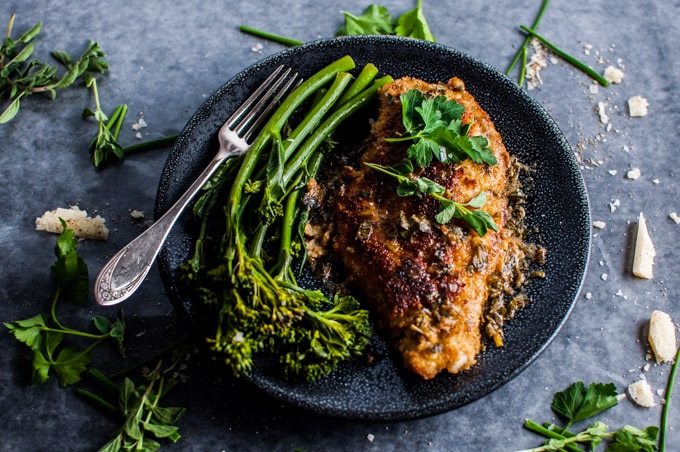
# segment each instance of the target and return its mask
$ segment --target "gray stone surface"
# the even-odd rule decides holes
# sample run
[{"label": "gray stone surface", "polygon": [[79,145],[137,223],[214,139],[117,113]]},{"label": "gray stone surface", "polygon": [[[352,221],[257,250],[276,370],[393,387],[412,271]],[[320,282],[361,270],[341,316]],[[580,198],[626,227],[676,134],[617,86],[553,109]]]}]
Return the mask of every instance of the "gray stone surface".
[{"label": "gray stone surface", "polygon": [[[545,106],[566,135],[581,163],[590,198],[593,220],[606,222],[605,229],[593,229],[591,259],[583,290],[567,324],[546,351],[517,378],[482,399],[450,412],[410,422],[368,423],[325,418],[280,403],[239,382],[222,376],[208,358],[198,353],[181,372],[188,378],[169,395],[169,402],[189,408],[179,425],[183,439],[166,450],[359,450],[498,451],[539,446],[540,438],[522,428],[523,419],[556,420],[549,407],[553,393],[577,380],[614,382],[620,391],[644,375],[655,390],[664,390],[671,366],[647,361],[646,323],[653,309],[662,309],[680,322],[680,261],[676,255],[680,229],[668,216],[680,210],[678,142],[680,125],[680,1],[613,2],[576,0],[550,4],[539,31],[601,72],[610,64],[624,68],[624,82],[591,93],[592,80],[557,58],[541,71],[543,83],[529,93]],[[98,81],[105,109],[126,102],[131,109],[120,139],[125,145],[137,142],[130,125],[142,114],[149,126],[142,130],[144,140],[178,132],[206,97],[237,72],[283,47],[238,32],[238,25],[245,23],[305,41],[331,36],[342,22],[341,9],[359,14],[369,2],[316,0],[174,2],[5,0],[0,6],[1,25],[15,12],[17,33],[42,20],[44,29],[37,43],[37,56],[47,59],[52,48],[79,54],[89,37],[101,43],[112,70]],[[17,118],[0,127],[0,216],[0,321],[28,318],[48,309],[54,287],[49,275],[55,236],[34,231],[34,219],[44,211],[72,204],[105,217],[112,233],[108,242],[83,241],[79,248],[89,265],[92,280],[107,258],[141,231],[129,218],[129,209],[139,209],[152,216],[156,189],[168,150],[132,155],[121,164],[98,172],[90,163],[87,148],[95,126],[79,117],[83,107],[93,102],[87,90],[75,87],[59,93],[55,102],[35,96],[25,101]],[[118,422],[77,397],[72,388],[60,388],[54,376],[44,385],[32,386],[29,355],[4,328],[0,328],[0,450],[93,450],[103,445]],[[537,0],[461,2],[425,0],[425,11],[437,41],[468,53],[504,70],[522,39],[516,26],[530,25],[541,3]],[[183,327],[174,314],[154,268],[142,290],[124,307],[128,321],[128,357],[124,362],[109,349],[110,359],[99,366],[109,372],[152,353],[181,335]],[[644,212],[657,250],[654,280],[635,279],[630,272],[635,226],[639,212]],[[625,400],[601,417],[615,428],[627,423],[642,427],[659,423],[662,399],[657,395],[657,407],[642,409]],[[84,327],[93,314],[110,315],[113,311],[96,307],[92,300],[84,311],[64,304],[59,312],[65,323]],[[625,101],[635,94],[649,99],[649,116],[630,119]],[[671,408],[668,442],[671,451],[680,443],[680,403]],[[385,2],[395,16],[411,8],[416,1]],[[600,123],[595,108],[605,101],[612,129]],[[640,168],[642,176],[637,181],[625,177],[631,168]]]}]

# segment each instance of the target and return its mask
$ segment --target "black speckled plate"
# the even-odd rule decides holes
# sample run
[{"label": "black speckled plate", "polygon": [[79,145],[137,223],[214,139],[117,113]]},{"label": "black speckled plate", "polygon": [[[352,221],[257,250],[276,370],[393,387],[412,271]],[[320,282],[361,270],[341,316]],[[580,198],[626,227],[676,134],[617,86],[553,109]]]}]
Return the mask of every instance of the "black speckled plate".
[{"label": "black speckled plate", "polygon": [[[369,61],[394,78],[407,75],[421,78],[429,82],[446,81],[453,76],[461,76],[469,90],[491,117],[503,137],[509,151],[521,161],[536,168],[526,209],[528,227],[540,231],[534,238],[548,249],[545,279],[532,281],[528,289],[533,301],[505,326],[505,347],[497,349],[490,342],[473,368],[458,375],[442,374],[428,382],[402,370],[400,360],[381,339],[375,336],[371,348],[378,358],[371,366],[356,362],[342,367],[323,381],[313,384],[295,384],[283,381],[268,358],[258,359],[250,380],[258,387],[279,399],[316,412],[344,418],[368,420],[400,420],[420,417],[450,410],[485,396],[519,374],[546,348],[567,318],[578,294],[589,257],[590,231],[589,205],[586,190],[571,148],[558,128],[542,107],[512,81],[491,67],[458,51],[438,44],[393,37],[361,36],[317,41],[273,55],[241,72],[212,95],[199,109],[183,131],[164,168],[157,195],[156,214],[164,212],[208,162],[217,148],[216,133],[228,116],[275,67],[281,64],[291,66],[305,77],[346,54],[352,55],[359,68]],[[192,300],[180,297],[173,275],[179,264],[188,257],[196,226],[186,213],[172,232],[158,262],[164,283],[175,308],[190,320],[193,310]]]}]

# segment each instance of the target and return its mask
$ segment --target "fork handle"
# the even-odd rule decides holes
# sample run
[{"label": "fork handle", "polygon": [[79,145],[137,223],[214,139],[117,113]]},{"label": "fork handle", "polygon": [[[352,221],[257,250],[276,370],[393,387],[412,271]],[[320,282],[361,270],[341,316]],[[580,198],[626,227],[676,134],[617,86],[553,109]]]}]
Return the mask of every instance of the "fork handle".
[{"label": "fork handle", "polygon": [[142,283],[148,273],[171,229],[182,212],[205,183],[213,174],[224,160],[231,155],[219,151],[217,154],[182,196],[152,225],[113,256],[103,267],[95,281],[94,288],[94,294],[96,302],[103,306],[114,305],[123,301],[130,297]]}]

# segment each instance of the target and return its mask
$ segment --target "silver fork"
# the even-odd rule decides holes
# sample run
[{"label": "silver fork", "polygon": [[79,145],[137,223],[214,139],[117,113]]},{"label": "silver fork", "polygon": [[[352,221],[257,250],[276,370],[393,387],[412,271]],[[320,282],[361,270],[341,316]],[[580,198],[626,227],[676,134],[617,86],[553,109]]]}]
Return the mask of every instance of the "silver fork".
[{"label": "silver fork", "polygon": [[94,293],[97,303],[104,306],[114,305],[128,299],[142,283],[156,258],[171,229],[182,212],[205,183],[226,158],[238,156],[247,151],[249,147],[249,142],[281,98],[294,83],[297,74],[290,75],[291,70],[280,65],[234,113],[222,126],[218,135],[220,147],[213,159],[182,196],[151,226],[112,257],[102,269],[95,281]]}]

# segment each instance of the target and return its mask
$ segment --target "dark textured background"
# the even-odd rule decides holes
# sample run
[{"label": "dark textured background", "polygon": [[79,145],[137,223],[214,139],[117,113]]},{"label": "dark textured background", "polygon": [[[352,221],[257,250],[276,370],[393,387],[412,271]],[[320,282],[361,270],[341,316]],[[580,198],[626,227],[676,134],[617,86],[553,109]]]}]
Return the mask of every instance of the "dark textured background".
[{"label": "dark textured background", "polygon": [[[668,218],[670,212],[680,212],[677,147],[679,127],[680,2],[592,1],[551,2],[539,31],[601,72],[608,64],[620,65],[625,73],[624,83],[590,92],[591,80],[559,59],[541,71],[543,84],[529,93],[548,109],[577,154],[590,197],[593,220],[606,222],[605,230],[594,229],[589,269],[579,301],[563,331],[534,364],[509,383],[479,401],[447,413],[415,421],[367,423],[324,418],[274,401],[243,383],[221,376],[207,357],[195,353],[182,371],[184,381],[168,395],[168,402],[189,408],[179,425],[183,439],[166,450],[422,450],[501,451],[537,446],[541,439],[521,427],[523,419],[555,420],[549,408],[552,394],[576,380],[614,382],[620,391],[644,374],[655,391],[664,389],[670,368],[647,361],[646,323],[653,309],[662,309],[680,321],[680,265],[675,249],[680,227]],[[62,49],[79,55],[89,37],[101,43],[112,69],[98,81],[105,109],[126,102],[131,109],[119,140],[127,145],[137,142],[131,127],[141,113],[149,126],[142,130],[145,140],[179,132],[208,95],[241,70],[283,47],[239,33],[237,26],[243,23],[307,41],[332,35],[342,22],[341,8],[359,14],[369,2],[352,1],[144,2],[81,2],[10,0],[0,5],[0,29],[16,13],[15,34],[43,20],[43,31],[37,43],[37,55],[48,60],[50,50]],[[0,321],[24,319],[48,309],[54,288],[49,273],[55,236],[34,231],[34,219],[46,210],[73,205],[105,217],[111,232],[108,242],[83,241],[79,249],[89,265],[92,280],[107,258],[141,231],[128,215],[131,209],[142,210],[151,218],[159,179],[168,150],[130,156],[123,164],[99,171],[90,165],[86,147],[96,128],[79,114],[93,100],[86,89],[73,88],[60,92],[54,102],[35,96],[24,101],[17,119],[0,127],[0,175],[2,195],[0,237]],[[30,384],[30,354],[0,327],[0,450],[93,450],[103,445],[118,422],[74,396],[72,388],[60,389],[54,376],[41,387]],[[516,26],[533,22],[540,1],[425,2],[425,12],[437,41],[464,51],[504,71],[522,38]],[[128,322],[128,358],[125,362],[104,346],[97,366],[108,372],[153,353],[184,333],[153,268],[145,285],[124,308]],[[654,280],[645,281],[630,274],[636,218],[643,211],[657,250]],[[600,418],[613,426],[658,424],[661,406],[658,395],[656,408],[642,409],[625,400]],[[93,314],[112,315],[113,310],[96,307],[92,300],[84,311],[65,305],[58,311],[66,324],[85,328]],[[635,94],[649,99],[649,116],[630,119],[625,101]],[[671,411],[668,445],[680,442],[680,404]],[[598,102],[606,102],[611,130],[601,124],[595,111]],[[415,1],[385,2],[395,16],[414,6]],[[640,168],[643,176],[633,181],[625,176],[630,168]],[[613,212],[609,205],[616,199],[621,203]]]}]

